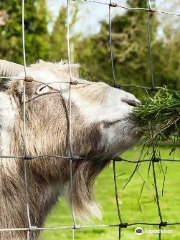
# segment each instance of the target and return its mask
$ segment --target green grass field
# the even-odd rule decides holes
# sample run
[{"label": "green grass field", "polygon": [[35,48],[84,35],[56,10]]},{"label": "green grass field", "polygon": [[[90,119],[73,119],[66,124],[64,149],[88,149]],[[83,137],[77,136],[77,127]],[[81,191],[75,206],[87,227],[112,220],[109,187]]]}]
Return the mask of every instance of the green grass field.
[{"label": "green grass field", "polygon": [[[123,222],[159,222],[158,211],[154,199],[154,193],[152,167],[148,178],[148,163],[143,163],[140,168],[138,173],[135,174],[131,181],[123,191],[123,187],[136,165],[122,162],[118,162],[116,167],[117,171],[117,177],[119,200]],[[163,221],[172,222],[180,222],[180,163],[170,162],[164,162],[162,165],[165,171],[167,165],[167,171],[164,192],[162,197],[163,175],[159,163],[155,163],[156,166],[157,180],[159,192],[161,209],[163,218]],[[118,224],[118,218],[114,191],[113,174],[113,169],[111,164],[110,167],[104,170],[98,178],[95,184],[95,194],[97,201],[101,204],[103,211],[103,220],[99,221],[96,220],[90,223],[81,222],[81,225],[100,224]],[[75,239],[80,240],[109,240],[118,239],[118,228],[92,228],[88,229],[80,229],[75,231]],[[72,219],[67,207],[63,199],[61,199],[59,205],[55,207],[51,214],[48,218],[45,225],[47,227],[65,226],[72,225]],[[122,240],[135,240],[137,239],[154,240],[159,238],[157,233],[150,234],[146,232],[141,235],[135,235],[135,225],[122,230]],[[72,230],[64,230],[44,231],[41,235],[41,240],[68,240],[72,239]],[[163,229],[169,230],[173,230],[173,233],[162,234],[162,240],[180,240],[180,225],[175,226],[169,226]],[[138,151],[129,151],[122,156],[128,159],[138,159]],[[169,149],[162,149],[161,154],[162,157],[167,158],[169,153]],[[144,229],[159,229],[157,227],[138,225]],[[142,178],[146,181],[142,193],[141,192],[143,182]],[[178,153],[174,156],[179,158]]]}]

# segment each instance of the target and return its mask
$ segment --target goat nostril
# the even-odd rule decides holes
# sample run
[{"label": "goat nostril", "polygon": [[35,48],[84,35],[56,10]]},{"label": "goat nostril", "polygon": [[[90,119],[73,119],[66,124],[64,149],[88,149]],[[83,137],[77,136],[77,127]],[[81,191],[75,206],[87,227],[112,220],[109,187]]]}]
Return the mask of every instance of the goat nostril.
[{"label": "goat nostril", "polygon": [[141,102],[137,100],[138,101],[134,100],[126,99],[122,101],[124,101],[124,102],[131,106],[136,107],[140,105],[141,103]]},{"label": "goat nostril", "polygon": [[128,105],[135,107],[138,105],[136,102],[128,102]]}]

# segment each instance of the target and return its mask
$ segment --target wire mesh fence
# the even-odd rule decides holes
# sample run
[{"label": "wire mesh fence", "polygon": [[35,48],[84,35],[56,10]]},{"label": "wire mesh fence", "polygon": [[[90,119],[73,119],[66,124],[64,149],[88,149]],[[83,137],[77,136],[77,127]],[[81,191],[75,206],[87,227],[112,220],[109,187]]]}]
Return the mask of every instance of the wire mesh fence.
[{"label": "wire mesh fence", "polygon": [[[28,155],[27,147],[26,130],[26,81],[36,81],[33,79],[29,79],[27,74],[25,40],[25,26],[24,22],[25,6],[25,0],[22,0],[22,31],[23,53],[24,78],[19,78],[15,76],[9,77],[0,76],[0,78],[23,80],[24,83],[23,88],[23,99],[22,103],[23,121],[23,155],[9,156],[0,156],[5,161],[9,158],[15,158],[22,159],[24,163],[23,167],[24,171],[25,201],[26,201],[27,227],[25,228],[12,228],[0,229],[0,232],[5,232],[26,231],[27,235],[26,239],[30,240],[31,236],[31,232],[38,231],[68,229],[72,229],[72,239],[74,240],[76,229],[95,228],[117,228],[119,232],[119,240],[122,236],[122,230],[128,227],[139,225],[157,226],[159,230],[164,227],[174,225],[180,225],[180,222],[168,222],[168,219],[164,219],[163,216],[158,191],[155,165],[160,162],[180,162],[180,159],[169,159],[161,158],[157,155],[155,143],[152,143],[152,157],[149,159],[129,160],[118,157],[112,159],[113,163],[113,172],[115,192],[115,197],[119,222],[117,224],[95,225],[77,225],[74,211],[73,178],[73,161],[83,160],[83,158],[73,154],[71,122],[72,114],[71,91],[71,86],[74,84],[84,84],[77,81],[79,80],[72,76],[71,62],[70,39],[70,5],[74,3],[69,0],[67,0],[67,40],[69,75],[69,82],[64,82],[69,85],[68,122],[68,133],[67,156],[63,156],[50,154],[38,155]],[[105,5],[109,10],[109,50],[110,54],[112,75],[113,83],[113,87],[120,88],[132,87],[146,89],[152,91],[157,91],[158,89],[155,83],[153,75],[153,65],[151,45],[151,14],[166,14],[172,16],[180,16],[179,14],[156,9],[151,6],[150,0],[147,1],[147,8],[132,8],[124,6],[110,0],[109,3],[101,1],[93,1],[85,0],[83,4],[94,4]],[[31,218],[29,201],[28,180],[28,165],[30,161],[36,161],[37,158],[42,158],[44,157],[51,157],[63,159],[67,159],[69,162],[70,184],[71,196],[70,203],[71,201],[72,226],[43,227],[33,226],[31,222]],[[111,15],[111,8],[121,8],[130,11],[143,11],[147,12],[147,35],[149,55],[149,68],[151,80],[151,86],[141,86],[128,84],[124,85],[117,83],[115,70],[114,69],[114,63],[112,46],[113,44],[112,40]],[[124,162],[128,164],[136,164],[135,169],[129,180],[130,180],[138,168],[140,164],[149,162],[152,167],[154,185],[154,189],[159,218],[159,222],[133,222],[129,223],[123,222],[123,217],[121,213],[118,195],[118,189],[116,177],[116,164],[120,162]],[[159,231],[159,240],[162,239],[161,232]]]}]

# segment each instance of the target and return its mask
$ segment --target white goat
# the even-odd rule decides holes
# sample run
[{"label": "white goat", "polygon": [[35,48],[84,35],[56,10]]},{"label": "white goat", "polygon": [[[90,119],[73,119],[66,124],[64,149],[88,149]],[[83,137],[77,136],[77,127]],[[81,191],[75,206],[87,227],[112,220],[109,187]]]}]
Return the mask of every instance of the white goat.
[{"label": "white goat", "polygon": [[[84,160],[73,160],[73,171],[74,207],[75,213],[78,218],[94,217],[99,217],[101,214],[93,198],[93,183],[96,177],[110,161],[110,159],[123,152],[136,143],[140,138],[141,134],[139,130],[137,120],[131,113],[133,108],[140,103],[133,95],[122,90],[116,89],[102,82],[90,82],[82,79],[78,79],[78,85],[71,85],[71,103],[72,107],[71,122],[71,132],[73,155],[84,158]],[[17,76],[17,79],[7,80],[1,82],[0,102],[0,127],[1,155],[24,155],[23,142],[23,116],[22,99],[24,83],[26,90],[26,142],[27,154],[32,155],[52,154],[55,155],[67,156],[68,133],[69,95],[69,83],[68,65],[61,63],[54,64],[41,61],[27,68],[27,76],[33,81],[24,81],[24,73],[23,66],[5,61],[0,60],[0,75],[8,77]],[[43,227],[42,226],[47,215],[58,200],[59,195],[64,195],[69,203],[70,199],[69,160],[52,157],[44,157],[32,160],[28,162],[28,186],[31,222],[33,226]],[[0,228],[21,228],[28,227],[25,200],[25,193],[23,159],[4,159],[0,158]],[[10,232],[0,232],[0,240],[26,240],[26,231],[12,231]],[[77,79],[78,77],[78,65],[71,65],[72,72]],[[39,234],[38,230],[30,233],[30,239],[37,239]]]}]

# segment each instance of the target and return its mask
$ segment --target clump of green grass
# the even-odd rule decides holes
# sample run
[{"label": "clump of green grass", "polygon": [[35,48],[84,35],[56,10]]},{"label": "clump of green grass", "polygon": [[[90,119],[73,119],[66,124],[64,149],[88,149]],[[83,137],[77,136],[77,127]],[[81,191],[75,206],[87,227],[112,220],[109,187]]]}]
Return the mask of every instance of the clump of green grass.
[{"label": "clump of green grass", "polygon": [[155,139],[162,141],[167,141],[169,140],[174,141],[179,139],[180,135],[180,91],[177,91],[164,87],[160,88],[154,97],[147,96],[142,102],[142,105],[135,109],[134,113],[140,120],[140,125],[145,134],[148,142],[150,142]]}]

